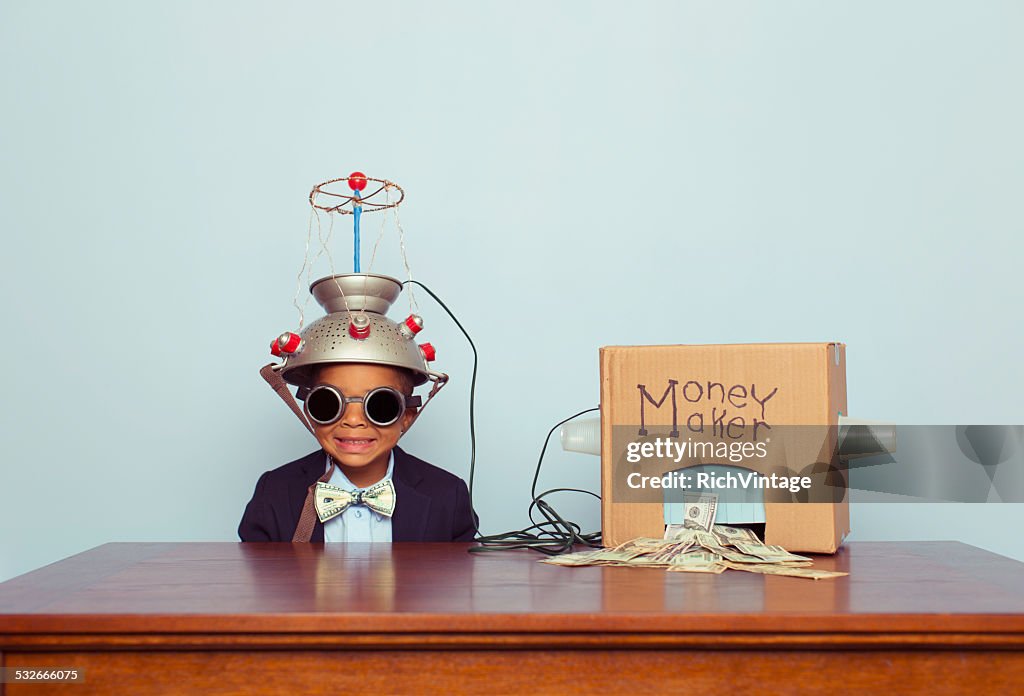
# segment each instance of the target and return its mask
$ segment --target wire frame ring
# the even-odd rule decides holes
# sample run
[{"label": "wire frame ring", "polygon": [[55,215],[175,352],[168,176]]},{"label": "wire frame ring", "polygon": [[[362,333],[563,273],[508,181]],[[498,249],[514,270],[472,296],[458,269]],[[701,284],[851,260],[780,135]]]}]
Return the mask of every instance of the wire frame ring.
[{"label": "wire frame ring", "polygon": [[[367,182],[374,182],[379,185],[378,189],[358,198],[354,195],[338,193],[326,190],[329,185],[339,182],[348,182],[349,177],[341,177],[317,184],[312,190],[309,196],[310,205],[314,208],[330,213],[353,214],[353,208],[345,206],[360,205],[362,213],[370,213],[397,207],[404,199],[404,191],[399,185],[386,180],[369,177],[365,177]],[[398,190],[398,200],[389,201],[390,196],[385,194],[385,202],[377,202],[372,199],[377,195],[392,189]],[[328,201],[320,201],[321,197]],[[327,205],[321,203],[332,203]]]}]

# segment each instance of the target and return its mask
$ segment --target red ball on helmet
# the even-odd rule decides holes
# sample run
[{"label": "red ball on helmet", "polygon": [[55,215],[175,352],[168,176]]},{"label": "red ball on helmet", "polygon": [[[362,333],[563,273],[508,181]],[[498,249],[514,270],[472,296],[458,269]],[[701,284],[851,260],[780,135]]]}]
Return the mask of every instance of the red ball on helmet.
[{"label": "red ball on helmet", "polygon": [[357,171],[351,173],[348,178],[348,186],[354,191],[363,191],[367,184],[367,176],[361,172]]}]

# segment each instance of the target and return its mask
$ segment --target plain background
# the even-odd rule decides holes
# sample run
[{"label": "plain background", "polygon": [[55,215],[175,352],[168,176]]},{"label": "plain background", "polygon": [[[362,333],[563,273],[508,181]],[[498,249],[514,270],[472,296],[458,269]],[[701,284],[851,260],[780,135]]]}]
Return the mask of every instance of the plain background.
[{"label": "plain background", "polygon": [[[476,505],[488,534],[525,525],[530,483],[543,437],[556,421],[597,403],[599,345],[843,340],[847,345],[850,413],[905,423],[1021,423],[1024,188],[1024,6],[1017,2],[648,2],[56,3],[7,0],[0,7],[0,214],[5,362],[0,481],[0,580],[109,541],[237,540],[236,526],[259,473],[314,450],[313,441],[257,375],[272,338],[299,320],[292,305],[307,229],[311,185],[357,169],[401,183],[408,195],[400,211],[413,273],[442,296],[472,333],[480,352]],[[1021,505],[878,504],[853,507],[853,539],[956,539],[1022,559]],[[467,416],[470,350],[446,316],[420,293],[425,332],[453,379],[403,442],[408,450],[466,477],[469,459]],[[598,489],[598,459],[552,448],[540,484]],[[596,500],[567,494],[554,503],[589,530],[599,525]],[[391,221],[374,270],[404,276]],[[332,247],[339,271],[350,270],[347,218]]]}]

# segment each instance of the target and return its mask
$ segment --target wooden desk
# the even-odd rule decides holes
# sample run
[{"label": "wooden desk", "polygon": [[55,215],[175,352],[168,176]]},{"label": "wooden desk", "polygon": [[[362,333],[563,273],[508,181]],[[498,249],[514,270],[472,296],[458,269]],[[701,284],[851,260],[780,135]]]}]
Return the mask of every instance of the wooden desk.
[{"label": "wooden desk", "polygon": [[959,543],[854,543],[815,565],[850,572],[849,577],[819,581],[728,572],[718,576],[626,568],[564,568],[541,564],[528,552],[470,555],[463,544],[321,545],[205,543],[110,543],[0,584],[0,652],[6,668],[76,667],[85,671],[84,683],[56,685],[7,683],[2,694],[301,693],[579,693],[648,691],[724,694],[726,688],[747,692],[886,693],[1019,693],[1024,686],[1024,564]]}]

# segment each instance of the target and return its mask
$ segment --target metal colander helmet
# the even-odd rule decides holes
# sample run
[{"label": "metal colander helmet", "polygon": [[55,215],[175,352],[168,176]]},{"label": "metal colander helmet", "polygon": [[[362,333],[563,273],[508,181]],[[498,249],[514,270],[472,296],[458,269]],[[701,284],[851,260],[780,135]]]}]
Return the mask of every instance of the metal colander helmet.
[{"label": "metal colander helmet", "polygon": [[303,327],[298,334],[286,332],[271,343],[271,352],[284,360],[273,368],[287,383],[300,387],[300,394],[311,386],[315,366],[337,363],[363,363],[390,366],[407,370],[413,375],[415,387],[431,380],[435,385],[434,391],[447,381],[447,375],[429,370],[426,364],[434,359],[435,351],[429,343],[418,345],[414,337],[423,327],[422,319],[413,313],[400,324],[384,316],[402,291],[402,284],[394,278],[376,274],[355,273],[328,276],[315,281],[310,287],[311,293],[327,314]]}]

